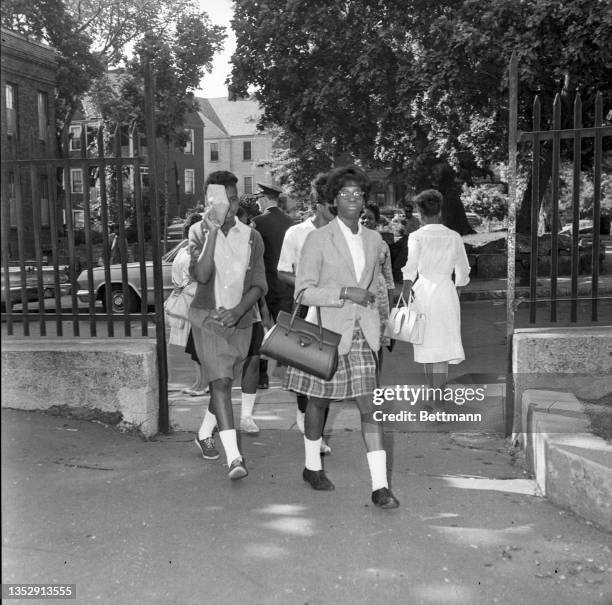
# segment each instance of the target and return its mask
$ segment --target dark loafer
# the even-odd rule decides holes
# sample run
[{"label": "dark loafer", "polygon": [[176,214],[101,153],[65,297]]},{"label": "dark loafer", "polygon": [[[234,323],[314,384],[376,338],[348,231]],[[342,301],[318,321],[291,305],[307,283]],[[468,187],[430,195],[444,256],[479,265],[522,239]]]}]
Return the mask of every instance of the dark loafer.
[{"label": "dark loafer", "polygon": [[399,507],[399,502],[388,488],[384,487],[384,488],[379,489],[372,492],[372,502],[377,506],[386,509],[390,509]]},{"label": "dark loafer", "polygon": [[304,468],[303,475],[303,479],[310,484],[313,489],[323,491],[330,491],[335,489],[335,487],[331,481],[327,477],[324,470],[314,471]]}]

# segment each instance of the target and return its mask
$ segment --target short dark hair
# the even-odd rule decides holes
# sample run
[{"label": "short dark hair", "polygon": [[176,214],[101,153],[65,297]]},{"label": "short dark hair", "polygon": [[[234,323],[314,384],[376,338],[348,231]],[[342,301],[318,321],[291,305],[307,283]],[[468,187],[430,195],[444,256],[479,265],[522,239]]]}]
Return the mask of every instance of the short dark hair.
[{"label": "short dark hair", "polygon": [[414,209],[414,204],[413,200],[407,199],[405,199],[402,204],[401,204],[405,212],[409,214],[413,213]]},{"label": "short dark hair", "polygon": [[416,205],[423,216],[431,217],[436,216],[441,212],[444,201],[442,194],[438,191],[434,189],[430,189],[421,192],[413,200]]},{"label": "short dark hair", "polygon": [[328,180],[329,173],[325,172],[319,172],[311,182],[311,189],[310,198],[312,206],[314,206],[319,203],[324,204],[326,203],[326,192]]},{"label": "short dark hair", "polygon": [[202,220],[202,215],[198,213],[193,213],[187,217],[183,224],[183,228],[182,233],[183,239],[187,239],[189,235],[189,231],[191,226]]},{"label": "short dark hair", "polygon": [[226,187],[228,186],[237,185],[238,179],[232,172],[226,171],[216,171],[209,174],[206,180],[205,185],[205,190],[208,185],[215,184],[222,185]]},{"label": "short dark hair", "polygon": [[369,196],[371,185],[370,179],[367,175],[360,167],[353,165],[334,168],[328,174],[328,178],[326,192],[326,203],[333,203],[338,193],[347,182],[352,181],[356,183],[361,188],[365,195],[365,201],[367,201]]},{"label": "short dark hair", "polygon": [[369,210],[372,212],[375,218],[376,223],[379,223],[381,219],[380,210],[377,204],[373,203],[370,203],[365,206],[364,211]]},{"label": "short dark hair", "polygon": [[249,214],[247,210],[243,205],[239,205],[235,215],[238,220],[242,220],[242,218],[245,218],[245,223],[248,224],[250,223],[250,219]]},{"label": "short dark hair", "polygon": [[247,215],[249,222],[255,217],[261,214],[261,212],[257,203],[257,197],[252,194],[242,194],[239,204],[239,208],[243,208]]}]

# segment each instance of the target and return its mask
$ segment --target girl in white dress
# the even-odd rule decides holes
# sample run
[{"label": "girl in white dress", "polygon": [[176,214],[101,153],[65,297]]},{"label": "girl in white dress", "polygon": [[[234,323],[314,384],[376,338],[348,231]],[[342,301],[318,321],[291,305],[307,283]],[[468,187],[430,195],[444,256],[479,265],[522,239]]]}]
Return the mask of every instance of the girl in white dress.
[{"label": "girl in white dress", "polygon": [[422,227],[410,235],[408,242],[408,260],[402,270],[404,283],[402,292],[406,301],[413,291],[416,306],[426,315],[423,344],[414,345],[414,361],[424,364],[428,386],[436,388],[443,387],[448,378],[448,364],[457,364],[465,359],[461,338],[459,297],[457,289],[468,284],[470,268],[462,239],[458,233],[441,224],[442,195],[437,190],[425,190],[414,199],[420,214]]}]

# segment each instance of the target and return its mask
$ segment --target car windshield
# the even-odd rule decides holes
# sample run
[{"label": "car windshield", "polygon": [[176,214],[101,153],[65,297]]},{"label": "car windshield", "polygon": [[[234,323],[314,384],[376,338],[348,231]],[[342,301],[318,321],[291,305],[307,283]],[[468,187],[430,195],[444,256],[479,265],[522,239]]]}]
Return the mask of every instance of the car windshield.
[{"label": "car windshield", "polygon": [[183,240],[162,256],[162,262],[167,263],[172,263],[174,259],[180,250],[188,244],[188,239]]}]

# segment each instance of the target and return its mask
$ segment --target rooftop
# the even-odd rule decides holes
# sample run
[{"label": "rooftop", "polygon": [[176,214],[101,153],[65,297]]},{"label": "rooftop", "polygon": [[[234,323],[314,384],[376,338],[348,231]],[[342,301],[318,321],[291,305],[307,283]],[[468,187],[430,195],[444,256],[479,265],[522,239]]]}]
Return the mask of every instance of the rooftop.
[{"label": "rooftop", "polygon": [[204,98],[198,97],[197,99],[200,105],[201,113],[207,127],[213,129],[207,131],[207,138],[218,136],[252,136],[260,133],[257,129],[257,123],[262,113],[257,101],[249,99],[231,101],[226,98]]}]

